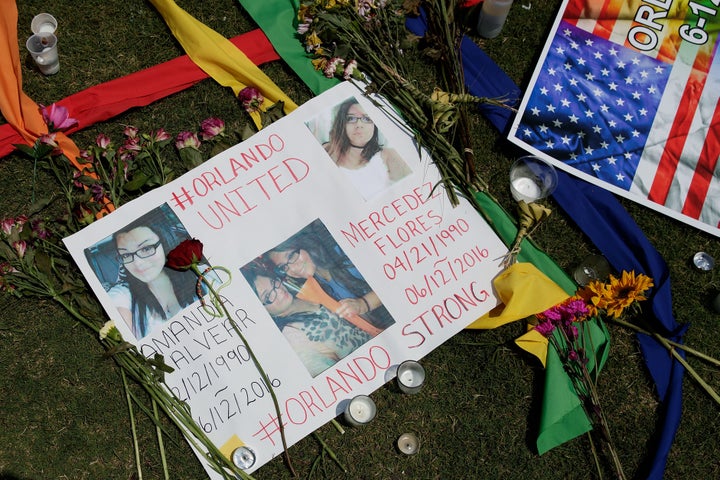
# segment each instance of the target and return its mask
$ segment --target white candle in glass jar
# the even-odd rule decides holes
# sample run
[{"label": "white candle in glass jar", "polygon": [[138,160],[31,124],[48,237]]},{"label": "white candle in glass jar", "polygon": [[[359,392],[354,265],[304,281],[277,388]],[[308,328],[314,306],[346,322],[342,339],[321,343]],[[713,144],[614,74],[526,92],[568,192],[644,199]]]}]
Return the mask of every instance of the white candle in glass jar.
[{"label": "white candle in glass jar", "polygon": [[366,424],[373,420],[376,414],[376,405],[370,397],[366,395],[358,395],[349,402],[345,410],[344,415],[346,421],[352,425],[361,425]]}]

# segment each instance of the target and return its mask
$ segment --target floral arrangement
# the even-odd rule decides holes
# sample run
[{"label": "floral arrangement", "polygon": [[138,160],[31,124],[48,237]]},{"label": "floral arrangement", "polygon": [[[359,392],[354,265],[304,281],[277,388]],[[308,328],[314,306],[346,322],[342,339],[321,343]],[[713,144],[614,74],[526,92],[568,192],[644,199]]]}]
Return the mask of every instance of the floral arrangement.
[{"label": "floral arrangement", "polygon": [[[613,463],[616,477],[620,479],[626,478],[616,450],[604,411],[601,406],[597,384],[601,360],[592,355],[597,346],[593,345],[585,328],[588,321],[595,321],[602,330],[607,330],[606,323],[616,324],[637,332],[653,336],[668,349],[669,353],[681,362],[713,399],[720,403],[720,398],[676,350],[684,350],[720,367],[720,362],[697,351],[635,325],[634,320],[642,318],[641,302],[645,301],[654,284],[650,277],[630,271],[624,271],[618,276],[610,275],[607,281],[596,280],[579,289],[573,297],[535,316],[536,323],[534,329],[547,339],[558,355],[588,418],[608,451]],[[597,470],[600,472],[599,460],[593,447]]]}]

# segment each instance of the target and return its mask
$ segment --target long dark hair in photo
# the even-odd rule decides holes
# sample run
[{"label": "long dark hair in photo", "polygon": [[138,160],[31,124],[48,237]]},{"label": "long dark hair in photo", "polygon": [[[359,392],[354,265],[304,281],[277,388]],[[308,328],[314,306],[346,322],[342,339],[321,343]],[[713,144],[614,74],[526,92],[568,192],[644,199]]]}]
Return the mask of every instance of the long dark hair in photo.
[{"label": "long dark hair in photo", "polygon": [[316,220],[297,234],[268,251],[267,255],[276,252],[288,252],[298,249],[305,250],[309,255],[317,267],[326,269],[335,281],[341,284],[357,298],[368,293],[371,289],[365,280],[354,275],[350,272],[355,269],[348,257],[339,249],[331,235],[320,221]]},{"label": "long dark hair in photo", "polygon": [[[168,319],[160,303],[144,281],[139,280],[126,270],[121,261],[118,276],[118,282],[126,284],[131,293],[132,305],[131,309],[133,322],[132,328],[134,333],[139,339],[147,335],[148,323],[147,314],[149,310],[153,315]],[[181,307],[185,307],[191,304],[197,299],[196,288],[196,275],[191,271],[182,272],[165,267],[164,271],[170,279],[174,292]],[[113,241],[117,243],[117,236],[139,227],[144,227],[149,229],[157,235],[166,255],[184,239],[189,238],[186,233],[184,238],[170,238],[167,228],[163,228],[156,223],[147,218],[141,217],[113,234]]]},{"label": "long dark hair in photo", "polygon": [[[329,141],[326,147],[326,151],[335,159],[337,159],[346,153],[352,145],[346,133],[347,119],[349,110],[353,105],[360,104],[353,96],[339,105],[329,133]],[[378,152],[382,150],[379,139],[379,130],[375,124],[373,135],[369,142],[365,145],[362,151],[362,155],[364,159],[368,160]]]}]

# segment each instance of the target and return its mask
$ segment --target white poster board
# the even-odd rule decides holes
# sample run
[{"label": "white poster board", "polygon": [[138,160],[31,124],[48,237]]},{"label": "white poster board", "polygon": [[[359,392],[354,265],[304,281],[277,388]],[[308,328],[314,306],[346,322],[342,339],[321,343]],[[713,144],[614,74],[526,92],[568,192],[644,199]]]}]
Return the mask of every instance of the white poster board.
[{"label": "white poster board", "polygon": [[[228,269],[232,281],[219,292],[272,382],[279,401],[288,441],[291,445],[340,414],[353,396],[371,393],[393,378],[396,365],[407,359],[419,359],[498,304],[490,283],[500,270],[500,259],[508,250],[467,201],[453,208],[438,183],[440,175],[427,157],[421,159],[411,136],[349,83],[344,83],[300,106],[297,110],[165,186],[145,194],[64,241],[107,312],[125,338],[149,358],[158,352],[175,371],[165,377],[170,390],[190,405],[193,417],[220,448],[248,444],[258,456],[251,472],[282,452],[278,422],[269,392],[228,320],[207,315],[194,294],[196,276],[188,271],[174,280],[163,265],[164,255],[184,238],[198,238],[204,245],[204,263]],[[392,148],[411,169],[376,192],[369,192],[338,167],[323,147],[339,104],[354,97],[365,112],[344,129],[367,128],[377,131],[384,148]],[[359,329],[310,301],[294,301],[287,280],[313,265],[316,279],[333,270],[334,288],[318,283],[339,298],[362,296],[361,303],[382,303],[365,318],[375,331]],[[154,281],[161,276],[175,286],[172,302],[160,293],[168,284]],[[147,306],[159,298],[158,306],[170,312],[167,320]],[[324,260],[318,250],[335,259],[334,267],[322,268]],[[360,292],[342,292],[344,287],[365,289]],[[219,271],[218,278],[227,282],[229,276]],[[210,478],[220,477],[206,466]],[[134,317],[128,323],[120,311]],[[279,308],[286,300],[290,309]]]}]

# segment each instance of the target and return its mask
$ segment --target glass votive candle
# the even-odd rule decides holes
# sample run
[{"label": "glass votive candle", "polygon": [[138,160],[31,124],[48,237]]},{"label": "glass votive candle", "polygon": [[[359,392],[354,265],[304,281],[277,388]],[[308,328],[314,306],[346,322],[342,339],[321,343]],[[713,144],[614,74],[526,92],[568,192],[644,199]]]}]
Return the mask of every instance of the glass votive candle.
[{"label": "glass votive candle", "polygon": [[35,34],[44,33],[48,33],[55,34],[58,24],[58,23],[54,16],[48,13],[40,13],[33,18],[31,22],[31,31]]},{"label": "glass votive candle", "polygon": [[419,441],[416,435],[412,433],[404,433],[397,439],[397,447],[400,452],[407,455],[413,455],[417,453],[419,449]]},{"label": "glass votive candle", "polygon": [[231,457],[233,464],[240,468],[245,470],[251,468],[255,464],[256,460],[256,456],[254,450],[247,446],[240,446],[234,450]]},{"label": "glass votive candle", "polygon": [[406,360],[399,365],[397,371],[397,384],[401,391],[407,394],[415,394],[419,392],[425,380],[425,371],[421,364],[416,361],[410,360]]},{"label": "glass votive candle", "polygon": [[516,160],[511,167],[510,172],[510,187],[513,198],[517,201],[523,201],[530,203],[543,199],[550,195],[557,188],[558,179],[556,170],[550,163],[536,156],[525,156]]},{"label": "glass votive candle", "polygon": [[693,257],[692,261],[696,269],[702,272],[707,272],[711,271],[714,267],[714,258],[707,253],[702,251],[696,253]]},{"label": "glass votive candle", "polygon": [[593,281],[605,281],[611,272],[611,268],[608,261],[601,255],[590,255],[582,260],[573,272],[573,277],[579,286],[584,286]]},{"label": "glass votive candle", "polygon": [[366,395],[358,395],[349,402],[344,412],[344,419],[350,424],[356,426],[367,424],[375,418],[377,410],[376,405],[370,397]]}]

